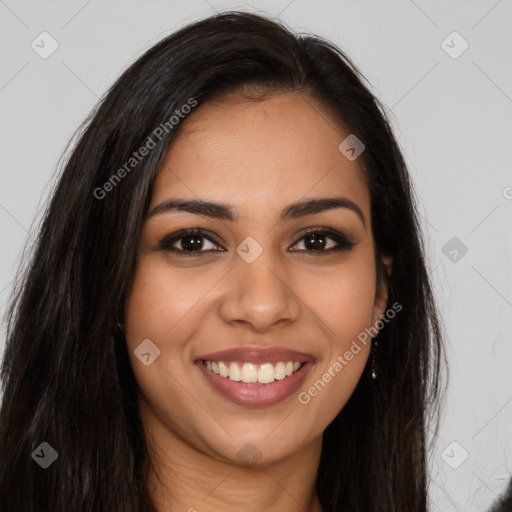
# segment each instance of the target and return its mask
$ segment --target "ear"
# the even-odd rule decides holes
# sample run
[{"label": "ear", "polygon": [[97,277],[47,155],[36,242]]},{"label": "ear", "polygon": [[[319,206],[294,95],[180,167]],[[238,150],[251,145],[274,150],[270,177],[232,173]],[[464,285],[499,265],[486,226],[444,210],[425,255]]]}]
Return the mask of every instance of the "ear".
[{"label": "ear", "polygon": [[386,310],[388,298],[388,280],[391,275],[392,269],[392,263],[393,259],[392,256],[387,255],[381,257],[381,271],[377,281],[378,282],[372,316],[372,325],[374,325],[384,314]]}]

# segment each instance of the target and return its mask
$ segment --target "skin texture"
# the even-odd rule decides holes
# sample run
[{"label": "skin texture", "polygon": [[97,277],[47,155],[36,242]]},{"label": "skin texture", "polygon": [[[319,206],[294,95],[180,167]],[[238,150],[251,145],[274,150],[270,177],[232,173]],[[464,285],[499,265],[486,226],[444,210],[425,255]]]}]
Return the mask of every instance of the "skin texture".
[{"label": "skin texture", "polygon": [[[197,107],[182,124],[157,175],[149,210],[171,197],[210,200],[234,205],[240,217],[235,223],[185,212],[167,212],[147,218],[143,230],[135,279],[126,308],[126,336],[132,364],[141,391],[139,400],[142,421],[160,479],[154,473],[148,483],[160,510],[235,511],[321,511],[315,487],[323,431],[345,405],[356,386],[369,356],[369,342],[307,405],[299,404],[296,393],[274,405],[261,407],[239,406],[216,392],[193,361],[202,354],[242,346],[268,347],[281,346],[312,354],[316,360],[299,391],[306,390],[344,354],[362,330],[373,325],[386,310],[387,291],[382,287],[376,291],[376,271],[368,189],[358,160],[350,162],[337,148],[348,134],[319,102],[298,93],[275,94],[262,101],[245,101],[234,98]],[[358,204],[364,215],[365,225],[351,209],[337,208],[280,223],[281,210],[298,200],[343,196]],[[207,231],[213,242],[203,239],[203,255],[188,257],[159,249],[159,240],[181,229],[199,227]],[[324,226],[341,232],[357,243],[352,249],[328,253],[337,243],[329,237],[326,248],[314,252],[305,246],[304,231]],[[154,363],[145,367],[132,352],[145,339],[151,339],[162,351]],[[264,250],[250,265],[238,255],[235,248],[251,235]],[[245,445],[255,463],[241,461],[238,453]],[[220,246],[224,252],[205,252]],[[183,249],[179,239],[173,246]],[[392,262],[384,260],[389,271]]]}]

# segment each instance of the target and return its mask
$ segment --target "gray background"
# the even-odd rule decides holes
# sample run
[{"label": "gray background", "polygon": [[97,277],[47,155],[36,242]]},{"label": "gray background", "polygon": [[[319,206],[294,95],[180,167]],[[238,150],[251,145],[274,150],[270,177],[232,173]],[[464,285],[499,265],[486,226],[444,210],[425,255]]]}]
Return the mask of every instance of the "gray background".
[{"label": "gray background", "polygon": [[[278,16],[297,30],[317,33],[334,41],[346,51],[374,86],[374,92],[388,107],[419,196],[433,279],[447,334],[450,382],[439,438],[431,459],[432,476],[430,509],[434,511],[484,511],[503,489],[512,470],[512,273],[512,153],[512,86],[511,49],[512,5],[510,0],[431,2],[424,0],[379,1],[317,1],[293,0],[241,3],[209,0],[167,1],[108,1],[104,0],[47,2],[0,0],[1,73],[0,78],[0,139],[3,145],[0,154],[0,314],[3,314],[25,238],[39,220],[59,158],[73,133],[116,77],[148,47],[183,24],[221,10],[238,8]],[[30,45],[45,30],[58,42],[58,49],[45,60]],[[441,45],[454,30],[470,45],[458,58],[452,58]],[[462,49],[462,41],[451,35],[446,41],[452,53]],[[6,328],[2,324],[0,348],[3,352]]]}]

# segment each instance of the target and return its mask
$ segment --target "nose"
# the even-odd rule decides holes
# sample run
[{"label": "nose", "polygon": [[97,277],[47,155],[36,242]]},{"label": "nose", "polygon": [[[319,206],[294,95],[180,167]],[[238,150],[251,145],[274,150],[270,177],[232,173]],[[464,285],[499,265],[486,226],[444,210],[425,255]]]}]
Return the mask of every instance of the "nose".
[{"label": "nose", "polygon": [[248,328],[256,332],[263,332],[271,330],[276,326],[295,322],[299,317],[302,303],[293,290],[293,278],[281,265],[277,265],[269,250],[265,251],[252,263],[248,263],[241,258],[235,258],[235,267],[229,275],[229,279],[220,308],[220,314],[224,322],[241,327]]}]

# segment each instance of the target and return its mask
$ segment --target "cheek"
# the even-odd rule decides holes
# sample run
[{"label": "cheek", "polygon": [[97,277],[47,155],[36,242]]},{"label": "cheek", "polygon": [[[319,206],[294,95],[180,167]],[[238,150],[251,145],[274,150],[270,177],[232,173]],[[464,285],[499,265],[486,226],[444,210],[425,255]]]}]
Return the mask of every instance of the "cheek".
[{"label": "cheek", "polygon": [[176,335],[178,331],[182,332],[189,322],[187,316],[197,308],[205,291],[214,284],[214,280],[205,275],[203,279],[194,278],[188,272],[170,272],[165,264],[157,264],[142,256],[138,265],[133,285],[125,312],[127,340],[130,346],[147,338],[157,340],[162,343],[172,337],[178,344],[181,337]]},{"label": "cheek", "polygon": [[318,280],[317,284],[323,284],[312,297],[316,312],[326,327],[322,351],[325,356],[319,361],[313,377],[299,397],[299,402],[309,409],[312,415],[317,418],[323,418],[324,422],[330,423],[344,406],[352,394],[360,379],[370,353],[371,338],[365,330],[371,326],[371,322],[375,296],[375,272],[373,263],[369,257],[366,262],[362,259],[331,278]]},{"label": "cheek", "polygon": [[[164,264],[155,263],[149,257],[141,256],[130,295],[125,309],[125,331],[127,347],[133,370],[140,388],[145,396],[156,403],[167,398],[165,394],[178,387],[176,381],[181,382],[186,376],[184,369],[189,363],[189,348],[185,340],[190,338],[194,323],[189,320],[201,304],[200,300],[204,292],[203,286],[199,286],[198,281],[169,271]],[[158,349],[153,349],[158,356],[147,366],[136,355],[147,352],[140,349],[149,339]]]},{"label": "cheek", "polygon": [[316,292],[314,296],[315,308],[317,312],[330,329],[331,344],[339,351],[354,339],[371,324],[372,317],[375,300],[375,269],[372,261],[361,258],[352,265],[348,266],[337,273],[323,278],[315,283]]},{"label": "cheek", "polygon": [[[165,424],[176,429],[185,428],[194,417],[189,410],[191,400],[189,394],[184,390],[190,377],[190,358],[187,343],[197,324],[197,312],[202,306],[201,297],[215,282],[206,276],[202,283],[200,279],[192,279],[188,273],[170,272],[165,263],[156,262],[149,257],[141,256],[125,311],[125,332],[128,351],[132,367],[140,390],[147,403],[152,404]],[[135,353],[140,344],[149,338],[159,349],[159,354],[150,365],[143,365]],[[173,414],[173,410],[182,411],[179,415]],[[173,403],[172,409],[168,406]]]}]

